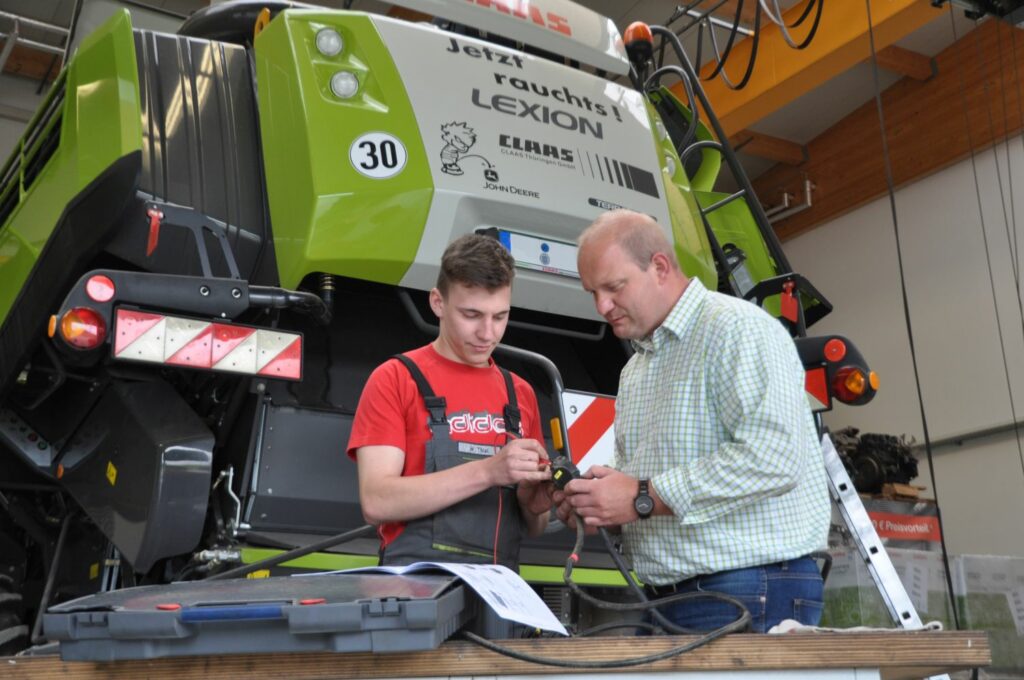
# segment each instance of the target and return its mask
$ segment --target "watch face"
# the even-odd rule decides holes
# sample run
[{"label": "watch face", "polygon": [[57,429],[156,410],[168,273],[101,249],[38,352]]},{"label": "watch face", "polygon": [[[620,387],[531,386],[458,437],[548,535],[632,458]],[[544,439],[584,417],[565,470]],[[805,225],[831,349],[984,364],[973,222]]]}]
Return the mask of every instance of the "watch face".
[{"label": "watch face", "polygon": [[649,496],[639,496],[634,501],[634,508],[641,517],[647,517],[653,512],[654,506],[653,499]]}]

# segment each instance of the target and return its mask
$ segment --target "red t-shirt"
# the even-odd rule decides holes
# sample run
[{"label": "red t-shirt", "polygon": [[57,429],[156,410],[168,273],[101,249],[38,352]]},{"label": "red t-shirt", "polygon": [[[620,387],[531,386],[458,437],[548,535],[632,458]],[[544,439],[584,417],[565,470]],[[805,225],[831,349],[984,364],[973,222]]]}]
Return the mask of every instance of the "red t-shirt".
[{"label": "red t-shirt", "polygon": [[[355,449],[366,446],[394,446],[405,452],[403,477],[424,474],[425,446],[431,435],[427,422],[428,414],[421,395],[408,369],[397,360],[390,360],[375,368],[363,390],[356,412],[347,451],[350,458],[355,459]],[[509,399],[504,379],[492,359],[488,367],[480,368],[453,361],[438,354],[431,344],[405,353],[421,370],[436,395],[445,397],[450,438],[457,441],[501,447],[506,443],[503,410]],[[536,396],[530,385],[513,373],[513,383],[521,415],[521,436],[544,442]],[[385,523],[377,530],[385,547],[401,533],[405,523]]]}]

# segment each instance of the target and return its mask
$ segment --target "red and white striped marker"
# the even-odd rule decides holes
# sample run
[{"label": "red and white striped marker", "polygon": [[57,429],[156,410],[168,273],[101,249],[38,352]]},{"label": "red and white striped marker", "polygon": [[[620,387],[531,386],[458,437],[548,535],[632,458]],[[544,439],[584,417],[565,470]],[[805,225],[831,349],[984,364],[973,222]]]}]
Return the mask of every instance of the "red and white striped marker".
[{"label": "red and white striped marker", "polygon": [[591,465],[611,465],[614,461],[614,429],[615,399],[612,397],[568,390],[563,392],[562,399],[571,456],[574,463],[584,473]]},{"label": "red and white striped marker", "polygon": [[827,373],[825,367],[817,367],[805,371],[805,392],[812,412],[826,411],[830,409],[831,405],[827,381]]},{"label": "red and white striped marker", "polygon": [[119,308],[116,313],[114,335],[114,357],[119,359],[296,380],[301,380],[302,358],[302,335],[246,326],[211,322]]}]

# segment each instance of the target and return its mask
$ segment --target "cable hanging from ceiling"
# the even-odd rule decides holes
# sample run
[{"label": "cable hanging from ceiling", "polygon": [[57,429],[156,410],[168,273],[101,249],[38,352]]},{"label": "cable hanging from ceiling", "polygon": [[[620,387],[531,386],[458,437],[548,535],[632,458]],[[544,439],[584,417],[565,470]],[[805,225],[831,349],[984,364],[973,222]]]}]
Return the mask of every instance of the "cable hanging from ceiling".
[{"label": "cable hanging from ceiling", "polygon": [[[792,23],[788,23],[778,0],[747,0],[754,3],[754,17],[752,30],[744,27],[741,22],[745,0],[737,0],[731,23],[714,14],[726,4],[727,0],[694,0],[684,5],[678,5],[664,26],[669,27],[684,19],[688,20],[681,27],[674,29],[675,35],[682,38],[696,29],[696,58],[694,63],[699,66],[704,63],[705,40],[710,43],[713,67],[710,73],[701,79],[708,81],[720,76],[726,87],[735,90],[742,89],[749,83],[757,58],[762,26],[762,16],[767,20],[767,25],[776,25],[785,42],[793,49],[802,50],[809,46],[816,35],[820,24],[824,0],[807,0],[802,10]],[[751,39],[751,47],[742,76],[737,83],[728,75],[726,69],[739,35]],[[801,27],[813,15],[813,20],[805,36],[801,40],[796,39],[790,31]],[[665,44],[663,39],[659,51],[659,67],[664,64]],[[726,32],[723,48],[719,35],[721,31]]]}]

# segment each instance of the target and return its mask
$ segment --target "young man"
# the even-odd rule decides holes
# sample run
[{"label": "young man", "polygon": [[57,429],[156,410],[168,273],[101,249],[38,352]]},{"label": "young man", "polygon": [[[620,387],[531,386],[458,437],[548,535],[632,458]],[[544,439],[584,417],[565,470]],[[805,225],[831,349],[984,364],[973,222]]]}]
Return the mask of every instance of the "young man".
[{"label": "young man", "polygon": [[[636,572],[654,596],[693,591],[718,591],[740,599],[751,612],[753,631],[762,633],[785,618],[816,625],[822,609],[822,583],[816,563],[807,554],[825,548],[830,517],[827,484],[820,444],[804,392],[804,372],[793,342],[779,322],[754,304],[706,290],[699,280],[686,278],[662,229],[648,216],[624,210],[606,213],[581,235],[578,262],[582,283],[617,337],[631,340],[636,351],[622,371],[615,416],[615,468],[596,466],[555,496],[559,517],[574,527],[574,511],[591,527],[620,527]],[[711,630],[735,619],[738,613],[731,605],[702,598],[668,605],[661,610],[674,624],[693,629]]]},{"label": "young man", "polygon": [[538,535],[545,527],[551,505],[548,464],[536,396],[524,380],[496,366],[490,356],[502,338],[508,321],[515,264],[509,253],[493,238],[469,234],[452,242],[444,252],[436,286],[429,294],[430,305],[439,322],[439,336],[430,344],[385,362],[373,372],[360,397],[347,452],[357,460],[361,503],[365,519],[379,528],[382,564],[406,564],[418,561],[497,563],[517,570],[521,534]]}]

